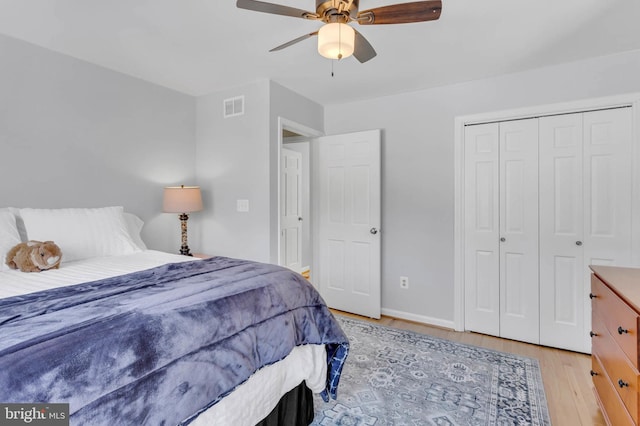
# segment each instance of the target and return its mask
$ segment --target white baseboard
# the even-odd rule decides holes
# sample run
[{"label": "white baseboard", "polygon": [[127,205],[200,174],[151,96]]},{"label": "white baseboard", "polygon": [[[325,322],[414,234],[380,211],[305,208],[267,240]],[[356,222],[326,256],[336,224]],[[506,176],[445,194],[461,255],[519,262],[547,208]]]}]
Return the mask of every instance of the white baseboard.
[{"label": "white baseboard", "polygon": [[381,313],[384,315],[406,320],[412,321],[416,322],[450,329],[455,329],[453,320],[449,321],[410,313],[385,308],[381,308]]}]

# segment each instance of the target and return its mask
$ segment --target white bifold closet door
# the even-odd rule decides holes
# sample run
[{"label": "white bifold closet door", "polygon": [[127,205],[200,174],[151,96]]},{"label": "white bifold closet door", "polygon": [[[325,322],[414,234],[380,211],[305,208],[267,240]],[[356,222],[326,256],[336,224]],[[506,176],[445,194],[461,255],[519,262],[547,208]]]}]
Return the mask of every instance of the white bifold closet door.
[{"label": "white bifold closet door", "polygon": [[534,343],[539,342],[538,239],[538,183],[537,179],[538,127],[536,118],[499,123],[490,123],[465,127],[465,317],[466,329]]},{"label": "white bifold closet door", "polygon": [[467,126],[465,130],[464,243],[465,329],[517,340],[583,352],[590,352],[590,275],[588,266],[592,264],[630,266],[632,249],[632,108],[603,110]]},{"label": "white bifold closet door", "polygon": [[500,325],[500,336],[532,343],[539,343],[538,238],[538,127],[537,119],[526,119],[500,123],[500,189]]},{"label": "white bifold closet door", "polygon": [[589,334],[591,321],[589,264],[630,266],[631,262],[632,119],[631,108],[621,108],[540,118],[540,344],[583,352],[589,352],[591,345]]},{"label": "white bifold closet door", "polygon": [[464,194],[464,230],[465,234],[464,263],[465,329],[500,336],[500,289],[499,198],[498,190],[499,182],[499,123],[490,123],[465,127],[464,156],[465,165]]}]

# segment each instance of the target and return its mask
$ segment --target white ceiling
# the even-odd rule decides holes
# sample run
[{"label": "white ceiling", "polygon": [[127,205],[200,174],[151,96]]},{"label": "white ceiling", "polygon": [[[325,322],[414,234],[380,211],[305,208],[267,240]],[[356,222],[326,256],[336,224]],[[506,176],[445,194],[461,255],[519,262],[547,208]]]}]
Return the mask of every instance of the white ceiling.
[{"label": "white ceiling", "polygon": [[[362,65],[353,57],[333,62],[317,54],[315,37],[278,52],[268,53],[269,49],[319,28],[319,22],[236,9],[234,0],[0,0],[0,33],[38,45],[192,95],[201,95],[267,78],[322,104],[329,104],[456,83],[591,57],[608,55],[640,48],[640,0],[443,0],[442,15],[439,21],[397,25],[355,26],[377,50],[378,56]],[[312,11],[316,8],[314,0],[273,0],[272,2]],[[392,0],[360,0],[360,10],[396,3]]]}]

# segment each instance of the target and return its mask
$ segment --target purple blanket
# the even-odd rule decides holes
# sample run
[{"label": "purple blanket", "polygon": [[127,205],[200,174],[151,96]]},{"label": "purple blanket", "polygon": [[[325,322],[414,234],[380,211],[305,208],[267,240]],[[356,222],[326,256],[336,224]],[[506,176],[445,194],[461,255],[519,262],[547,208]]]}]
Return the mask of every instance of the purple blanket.
[{"label": "purple blanket", "polygon": [[189,423],[196,414],[213,405],[260,368],[283,359],[296,345],[327,344],[329,370],[324,398],[330,395],[335,398],[340,372],[348,351],[347,338],[314,288],[299,275],[281,267],[241,260],[218,257],[201,261],[171,264],[123,276],[0,300],[0,402],[70,402],[71,424],[170,425]]}]

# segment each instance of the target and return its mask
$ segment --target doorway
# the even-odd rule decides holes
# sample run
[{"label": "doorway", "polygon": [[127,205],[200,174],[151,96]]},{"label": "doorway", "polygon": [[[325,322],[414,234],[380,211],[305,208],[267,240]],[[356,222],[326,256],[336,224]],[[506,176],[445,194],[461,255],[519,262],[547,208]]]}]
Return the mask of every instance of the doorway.
[{"label": "doorway", "polygon": [[310,279],[330,307],[379,319],[381,308],[381,236],[380,232],[381,212],[381,160],[380,156],[381,130],[373,130],[328,136],[324,136],[280,118],[278,151],[277,250],[278,264],[295,270]]},{"label": "doorway", "polygon": [[280,264],[300,273],[309,273],[310,269],[310,228],[308,224],[310,216],[309,202],[310,198],[309,171],[309,141],[296,142],[288,141],[289,137],[284,137],[280,160],[280,252],[279,256]]},{"label": "doorway", "polygon": [[289,120],[279,118],[279,139],[278,168],[279,172],[278,195],[278,264],[289,268],[310,278],[313,273],[313,217],[311,207],[312,188],[311,183],[311,141],[322,133]]}]

